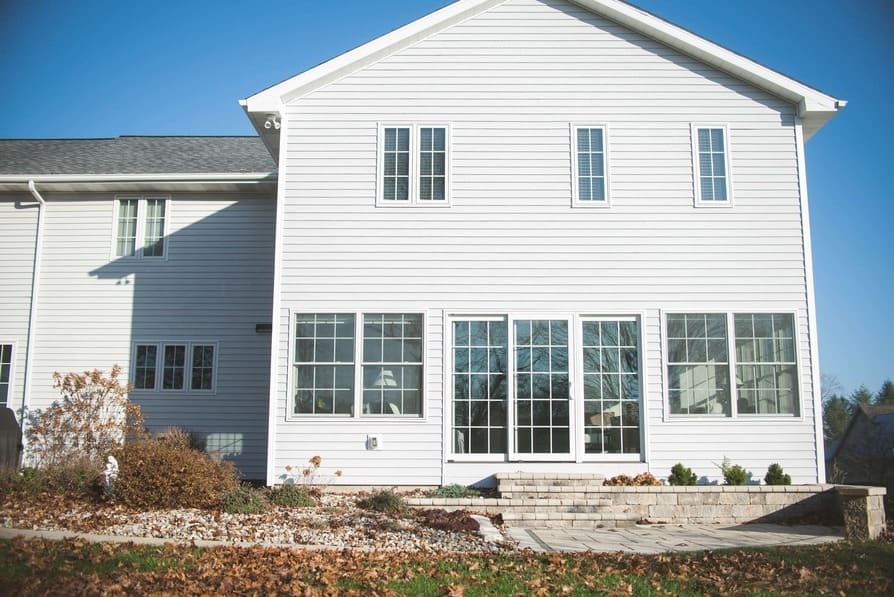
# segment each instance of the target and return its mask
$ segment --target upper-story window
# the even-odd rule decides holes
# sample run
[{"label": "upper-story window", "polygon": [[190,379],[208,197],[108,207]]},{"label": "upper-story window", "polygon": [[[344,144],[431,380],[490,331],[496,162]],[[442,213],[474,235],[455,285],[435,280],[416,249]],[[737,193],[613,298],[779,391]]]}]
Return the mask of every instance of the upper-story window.
[{"label": "upper-story window", "polygon": [[447,126],[413,125],[390,126],[385,124],[379,130],[379,162],[378,205],[445,205],[449,203],[448,145],[449,145]]},{"label": "upper-story window", "polygon": [[575,206],[607,207],[609,203],[607,167],[606,134],[606,126],[572,126],[573,138],[572,147],[573,169],[573,201]]},{"label": "upper-story window", "polygon": [[116,215],[114,250],[115,257],[166,257],[166,230],[168,197],[121,196],[117,198],[115,203]]},{"label": "upper-story window", "polygon": [[709,126],[693,125],[694,148],[693,146],[696,183],[696,204],[700,206],[727,206],[731,204],[731,199],[729,167],[728,135],[726,126]]}]

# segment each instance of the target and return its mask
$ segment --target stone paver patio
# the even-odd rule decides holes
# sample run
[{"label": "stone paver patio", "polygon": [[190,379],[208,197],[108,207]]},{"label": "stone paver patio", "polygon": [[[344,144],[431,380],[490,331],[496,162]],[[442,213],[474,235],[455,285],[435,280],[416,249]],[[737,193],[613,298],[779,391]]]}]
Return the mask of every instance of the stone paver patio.
[{"label": "stone paver patio", "polygon": [[652,554],[674,551],[686,551],[746,547],[793,545],[812,545],[843,540],[843,531],[838,528],[811,525],[789,526],[770,524],[749,524],[745,525],[637,525],[628,527],[597,529],[541,529],[517,527],[509,528],[509,535],[519,543],[519,547],[542,551],[577,552],[581,551],[612,552],[620,551],[633,553]]}]

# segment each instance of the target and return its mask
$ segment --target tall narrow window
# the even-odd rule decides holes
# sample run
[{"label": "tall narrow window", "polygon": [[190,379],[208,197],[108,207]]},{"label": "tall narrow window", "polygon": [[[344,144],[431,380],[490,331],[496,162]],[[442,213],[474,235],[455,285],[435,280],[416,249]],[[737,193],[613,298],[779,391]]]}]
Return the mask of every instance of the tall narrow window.
[{"label": "tall narrow window", "polygon": [[296,316],[295,398],[294,407],[295,414],[351,415],[354,411],[354,392],[355,316],[351,314],[323,314],[303,313]]},{"label": "tall narrow window", "polygon": [[191,373],[191,389],[198,391],[208,391],[213,389],[214,351],[214,345],[198,344],[192,346]]},{"label": "tall narrow window", "polygon": [[607,203],[606,180],[605,135],[605,129],[601,127],[595,128],[576,128],[576,149],[575,153],[576,163],[576,200],[582,204],[598,205]]},{"label": "tall narrow window", "polygon": [[699,127],[696,132],[697,140],[698,188],[698,198],[700,202],[717,202],[724,203],[728,201],[728,193],[727,152],[724,128],[703,128]]},{"label": "tall narrow window", "polygon": [[453,384],[454,390],[453,413],[453,451],[457,454],[504,454],[507,449],[507,370],[507,321],[503,320],[456,320],[453,324]]},{"label": "tall narrow window", "polygon": [[0,405],[8,404],[9,396],[9,392],[11,381],[12,357],[12,344],[0,344]]},{"label": "tall narrow window", "polygon": [[410,129],[406,127],[389,127],[383,129],[384,136],[383,143],[383,163],[382,167],[383,181],[382,200],[387,201],[409,201],[410,163]]},{"label": "tall narrow window", "polygon": [[143,247],[143,257],[160,257],[164,255],[164,232],[166,200],[159,198],[151,198],[146,200],[145,229]]},{"label": "tall narrow window", "polygon": [[118,215],[116,241],[116,256],[121,257],[135,255],[138,217],[138,199],[122,199],[118,201]]},{"label": "tall narrow window", "polygon": [[364,414],[385,415],[422,415],[423,332],[422,327],[422,316],[418,314],[363,314],[363,362],[362,369],[363,387],[362,402]]},{"label": "tall narrow window", "polygon": [[638,342],[638,326],[636,320],[612,320],[583,321],[584,436],[585,450],[587,454],[601,454],[638,453],[640,449],[640,388]]},{"label": "tall narrow window", "polygon": [[446,197],[446,128],[420,128],[419,179],[419,201],[445,201]]},{"label": "tall narrow window", "polygon": [[725,314],[700,314],[673,314],[667,316],[667,358],[670,414],[731,415],[730,373],[729,369],[727,323]]},{"label": "tall narrow window", "polygon": [[793,314],[735,314],[737,405],[739,414],[798,414],[798,392]]},{"label": "tall narrow window", "polygon": [[114,256],[119,257],[154,258],[165,256],[165,227],[168,197],[124,197],[116,199],[117,213],[114,234]]},{"label": "tall narrow window", "polygon": [[184,389],[185,370],[186,362],[186,345],[165,345],[163,354],[162,385],[162,390],[180,390]]},{"label": "tall narrow window", "polygon": [[154,390],[156,386],[157,354],[158,346],[153,344],[148,345],[137,345],[136,348],[133,381],[134,389],[141,390]]},{"label": "tall narrow window", "polygon": [[571,449],[570,436],[570,397],[568,321],[564,320],[515,320],[516,396],[515,405],[516,411],[515,448],[518,454],[569,454]]}]

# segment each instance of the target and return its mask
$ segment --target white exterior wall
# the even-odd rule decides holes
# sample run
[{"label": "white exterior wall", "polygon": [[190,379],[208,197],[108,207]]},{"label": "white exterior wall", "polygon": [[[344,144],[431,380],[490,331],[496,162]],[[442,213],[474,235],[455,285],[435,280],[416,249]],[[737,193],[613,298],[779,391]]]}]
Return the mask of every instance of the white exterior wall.
[{"label": "white exterior wall", "polygon": [[23,398],[32,281],[38,212],[37,202],[28,193],[0,196],[0,344],[13,344],[13,364],[7,405],[20,417]]},{"label": "white exterior wall", "polygon": [[[167,259],[113,258],[114,194],[77,194],[43,193],[47,201],[42,260],[40,297],[30,407],[34,411],[45,407],[60,397],[52,387],[52,372],[82,371],[96,368],[107,371],[115,364],[123,366],[123,377],[128,380],[133,341],[208,341],[218,343],[216,394],[132,392],[131,398],[141,405],[151,430],[160,432],[171,425],[199,433],[211,448],[225,452],[247,478],[263,478],[265,472],[266,432],[270,335],[255,333],[255,323],[269,322],[272,289],[274,206],[270,197],[246,195],[155,193],[151,196],[169,195]],[[15,225],[19,245],[11,252],[24,255],[33,244],[33,232]],[[13,305],[27,321],[27,295],[17,291]],[[24,265],[11,269],[4,259],[1,273],[25,276]],[[4,313],[0,336],[12,329]],[[5,228],[7,220],[0,217],[0,226]],[[8,202],[0,200],[0,208],[5,209]]]},{"label": "white exterior wall", "polygon": [[[719,476],[718,464],[726,455],[761,479],[769,462],[781,462],[796,482],[817,482],[817,460],[794,106],[561,0],[511,0],[285,105],[280,197],[282,244],[274,431],[275,458],[268,479],[318,453],[327,465],[344,470],[343,484],[419,484],[477,481],[499,470],[593,470],[611,474],[649,469],[663,477],[678,460],[711,479]],[[443,393],[442,338],[445,312],[644,314],[646,444],[645,463],[565,464],[443,464],[442,411],[450,406]],[[286,421],[291,311],[376,310],[427,312],[426,419],[419,421],[316,420],[309,423]],[[667,420],[660,313],[727,310],[796,312],[802,414],[798,418],[700,421]],[[448,208],[375,208],[378,123],[450,124],[452,206]],[[570,123],[608,125],[610,209],[571,208]],[[694,208],[691,123],[728,124],[734,208]],[[374,453],[363,448],[369,433],[382,435],[385,448]]]}]

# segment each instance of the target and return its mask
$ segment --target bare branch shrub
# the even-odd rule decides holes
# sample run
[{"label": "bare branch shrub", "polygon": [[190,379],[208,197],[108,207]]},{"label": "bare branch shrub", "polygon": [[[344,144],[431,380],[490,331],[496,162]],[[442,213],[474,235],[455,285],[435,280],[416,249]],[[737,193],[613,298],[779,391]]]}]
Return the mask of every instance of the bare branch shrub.
[{"label": "bare branch shrub", "polygon": [[116,364],[108,375],[99,370],[87,371],[81,374],[69,373],[64,376],[57,372],[53,376],[53,386],[61,393],[61,399],[38,414],[28,430],[29,443],[36,466],[42,468],[66,466],[74,462],[88,463],[100,467],[107,456],[129,436],[139,436],[145,433],[140,406],[128,401],[130,386],[119,381],[121,368]]}]

